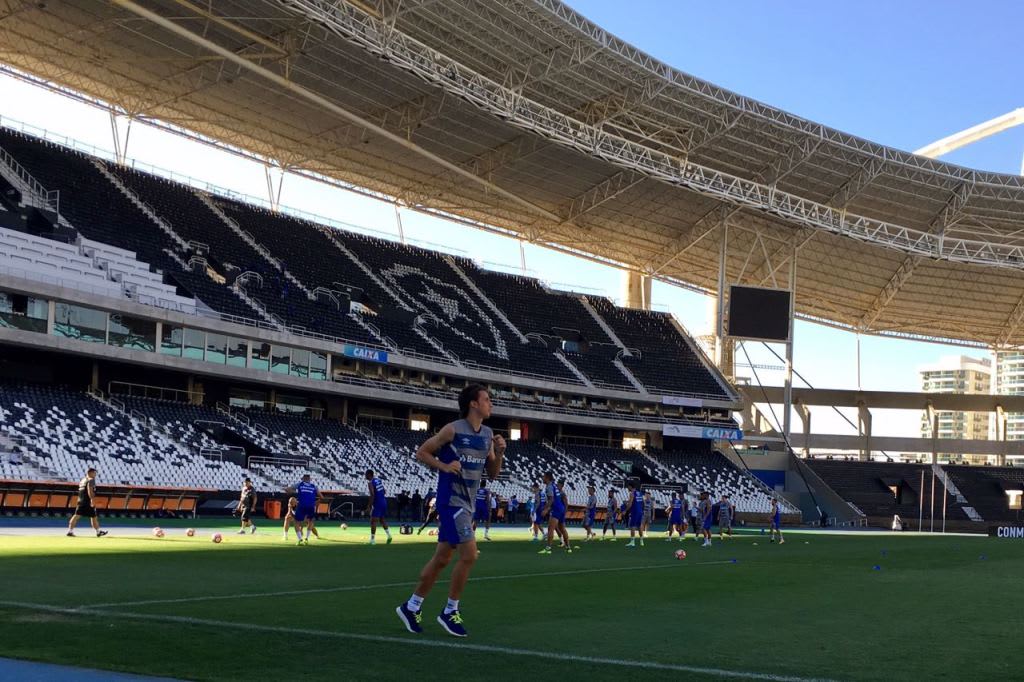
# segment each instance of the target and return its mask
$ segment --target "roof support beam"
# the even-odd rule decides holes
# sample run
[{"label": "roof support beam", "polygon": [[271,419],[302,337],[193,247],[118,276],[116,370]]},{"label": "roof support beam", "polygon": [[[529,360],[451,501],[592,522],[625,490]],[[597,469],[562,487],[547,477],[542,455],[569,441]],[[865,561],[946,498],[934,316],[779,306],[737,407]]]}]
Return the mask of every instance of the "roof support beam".
[{"label": "roof support beam", "polygon": [[973,182],[963,182],[955,189],[942,209],[929,224],[929,231],[938,236],[937,247],[938,251],[936,255],[941,257],[943,250],[943,244],[946,230],[958,221],[966,204],[970,198],[973,191]]},{"label": "roof support beam", "polygon": [[790,146],[786,153],[773,160],[768,166],[758,173],[757,179],[766,184],[774,186],[812,156],[822,144],[821,138],[802,137],[799,141]]},{"label": "roof support beam", "polygon": [[867,331],[874,323],[907,282],[910,278],[917,266],[924,258],[912,255],[906,257],[899,267],[879,293],[860,320],[858,326],[862,330]]},{"label": "roof support beam", "polygon": [[993,345],[998,348],[1007,346],[1021,328],[1024,323],[1024,295],[1022,295],[1008,317]]},{"label": "roof support beam", "polygon": [[666,259],[655,267],[652,259],[648,264],[652,277],[657,275],[683,255],[702,239],[720,226],[724,224],[733,216],[740,211],[740,207],[732,206],[725,204],[720,204],[686,228],[655,257],[669,255]]},{"label": "roof support beam", "polygon": [[843,209],[880,174],[884,166],[883,162],[876,157],[872,157],[862,166],[842,185],[827,199],[825,203],[837,209]]},{"label": "roof support beam", "polygon": [[622,194],[640,183],[646,178],[645,174],[630,170],[624,170],[595,185],[581,194],[572,199],[565,212],[565,222],[569,223],[575,221],[579,217]]},{"label": "roof support beam", "polygon": [[248,60],[172,21],[130,0],[111,0],[117,5],[207,50],[220,55],[226,59],[294,94],[339,116],[424,158],[459,176],[467,179],[527,210],[530,214],[544,217],[550,220],[560,220],[557,215],[533,203],[486,180],[398,135],[370,122],[330,100],[278,74]]}]

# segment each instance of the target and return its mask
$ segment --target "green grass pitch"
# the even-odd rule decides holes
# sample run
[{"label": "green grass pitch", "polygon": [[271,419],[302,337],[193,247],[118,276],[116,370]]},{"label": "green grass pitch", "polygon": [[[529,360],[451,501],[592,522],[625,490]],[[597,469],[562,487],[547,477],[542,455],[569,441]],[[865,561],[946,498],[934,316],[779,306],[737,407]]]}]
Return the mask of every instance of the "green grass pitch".
[{"label": "green grass pitch", "polygon": [[[144,528],[115,528],[108,538],[95,539],[84,524],[77,539],[54,535],[0,535],[0,656],[4,656],[195,680],[312,679],[523,679],[540,675],[570,675],[570,679],[766,679],[907,680],[1020,679],[1024,672],[1024,650],[1019,645],[1024,614],[1024,543],[978,537],[788,533],[785,546],[769,545],[766,535],[746,534],[705,549],[691,539],[682,545],[654,534],[643,549],[627,550],[623,541],[582,543],[579,529],[571,531],[581,550],[539,557],[525,530],[497,530],[495,542],[480,542],[481,554],[461,603],[469,638],[459,641],[444,634],[433,620],[445,603],[447,583],[440,583],[424,604],[424,634],[406,634],[393,609],[409,595],[420,568],[433,551],[434,538],[396,535],[394,545],[366,546],[367,529],[323,524],[324,539],[301,548],[282,540],[280,529],[264,523],[256,536],[239,537],[225,521],[223,544],[212,544],[208,526],[189,539],[178,523],[157,540]],[[689,556],[681,562],[672,555],[681,545]]]}]

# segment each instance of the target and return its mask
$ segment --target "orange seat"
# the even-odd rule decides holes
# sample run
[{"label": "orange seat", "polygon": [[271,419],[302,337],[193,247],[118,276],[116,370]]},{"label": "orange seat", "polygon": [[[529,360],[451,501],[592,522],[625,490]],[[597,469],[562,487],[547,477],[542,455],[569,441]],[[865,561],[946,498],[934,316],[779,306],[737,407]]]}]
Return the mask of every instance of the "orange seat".
[{"label": "orange seat", "polygon": [[25,498],[26,497],[25,493],[12,491],[7,493],[4,500],[4,506],[11,508],[20,508],[24,506]]},{"label": "orange seat", "polygon": [[329,511],[329,504],[325,502],[321,502],[317,504],[316,511],[316,515],[326,515]]},{"label": "orange seat", "polygon": [[178,511],[180,502],[180,498],[165,498],[164,501],[163,509],[170,512],[174,512]]},{"label": "orange seat", "polygon": [[31,493],[29,497],[28,504],[27,506],[31,508],[44,508],[47,506],[47,502],[49,495],[46,493]]},{"label": "orange seat", "polygon": [[[94,505],[96,509],[106,509],[110,506],[111,498],[109,495],[96,495],[94,498]],[[73,496],[71,501],[70,506],[75,506],[77,503],[77,498]]]},{"label": "orange seat", "polygon": [[197,502],[196,498],[185,498],[182,499],[178,508],[178,512],[190,512],[194,510]]},{"label": "orange seat", "polygon": [[69,503],[72,495],[55,493],[50,495],[48,503],[49,508],[63,510],[68,508],[70,505]]},{"label": "orange seat", "polygon": [[151,495],[146,502],[145,507],[147,511],[153,511],[162,509],[164,502],[164,498],[156,497]]},{"label": "orange seat", "polygon": [[115,510],[122,510],[126,509],[128,500],[127,496],[111,496],[109,504],[108,509]]},{"label": "orange seat", "polygon": [[142,497],[136,496],[127,498],[127,510],[136,511],[143,510],[145,501]]}]

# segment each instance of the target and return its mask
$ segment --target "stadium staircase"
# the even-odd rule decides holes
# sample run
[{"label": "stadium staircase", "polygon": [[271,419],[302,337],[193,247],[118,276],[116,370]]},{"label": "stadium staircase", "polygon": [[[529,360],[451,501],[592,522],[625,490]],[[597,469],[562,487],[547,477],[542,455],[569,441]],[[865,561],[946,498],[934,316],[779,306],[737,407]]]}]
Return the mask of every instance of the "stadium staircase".
[{"label": "stadium staircase", "polygon": [[92,163],[98,171],[171,239],[176,243],[181,251],[187,252],[190,248],[189,244],[177,234],[171,226],[158,215],[153,207],[146,203],[133,191],[123,184],[119,178],[109,170],[107,164],[99,159],[93,159]]},{"label": "stadium staircase", "polygon": [[932,470],[945,487],[955,498],[957,502],[971,521],[982,523],[984,520],[974,507],[970,505],[968,501],[960,491],[952,479],[939,463],[932,463]]},{"label": "stadium staircase", "polygon": [[521,343],[528,344],[529,340],[508,318],[494,302],[491,298],[486,295],[455,261],[451,256],[444,256],[444,259],[452,269],[460,280],[476,294],[485,304],[495,316],[505,324],[519,339]]},{"label": "stadium staircase", "polygon": [[630,356],[633,353],[625,345],[615,332],[601,316],[591,304],[586,296],[580,296],[579,300],[584,309],[587,311],[612,342],[620,348],[624,355]]}]

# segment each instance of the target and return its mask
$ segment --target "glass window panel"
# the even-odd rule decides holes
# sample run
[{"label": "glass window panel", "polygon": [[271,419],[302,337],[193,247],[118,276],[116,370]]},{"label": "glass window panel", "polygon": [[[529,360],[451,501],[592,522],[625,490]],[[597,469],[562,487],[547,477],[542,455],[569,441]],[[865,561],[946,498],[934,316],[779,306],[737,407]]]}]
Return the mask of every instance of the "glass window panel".
[{"label": "glass window panel", "polygon": [[107,313],[100,311],[66,303],[58,302],[56,306],[54,335],[98,343],[106,343],[106,331]]},{"label": "glass window panel", "polygon": [[181,356],[184,342],[184,332],[183,328],[175,327],[165,324],[162,328],[160,350],[161,354],[176,356]]},{"label": "glass window panel", "polygon": [[268,343],[253,342],[250,359],[249,367],[262,370],[269,370],[270,366],[271,349],[271,345]]},{"label": "glass window panel", "polygon": [[205,361],[218,364],[225,364],[226,358],[226,347],[227,339],[224,335],[213,333],[207,333]]},{"label": "glass window panel", "polygon": [[282,346],[272,345],[271,364],[271,371],[275,373],[288,374],[290,362],[290,348]]},{"label": "glass window panel", "polygon": [[155,347],[156,322],[115,314],[111,314],[108,338],[108,345],[153,352]]},{"label": "glass window panel", "polygon": [[14,329],[44,333],[46,332],[48,311],[48,301],[23,295],[4,292],[0,292],[0,326]]},{"label": "glass window panel", "polygon": [[184,354],[184,358],[203,360],[205,348],[205,332],[197,330],[185,329],[184,337],[185,341]]},{"label": "glass window panel", "polygon": [[310,351],[299,349],[293,349],[291,359],[291,375],[305,378],[308,377],[309,362],[310,356]]},{"label": "glass window panel", "polygon": [[229,337],[227,340],[228,355],[227,364],[231,366],[242,367],[246,367],[246,358],[248,350],[247,345],[247,340]]},{"label": "glass window panel", "polygon": [[312,352],[310,358],[310,370],[309,374],[310,378],[317,380],[326,380],[327,376],[327,371],[328,359],[327,354],[323,353]]}]

